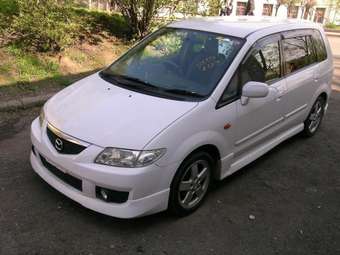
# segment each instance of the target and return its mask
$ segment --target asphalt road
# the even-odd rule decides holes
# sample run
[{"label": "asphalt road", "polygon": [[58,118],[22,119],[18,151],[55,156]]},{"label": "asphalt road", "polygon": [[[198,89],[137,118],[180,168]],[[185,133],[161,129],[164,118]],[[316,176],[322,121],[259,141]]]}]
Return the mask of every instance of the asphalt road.
[{"label": "asphalt road", "polygon": [[332,49],[333,54],[339,56],[340,56],[340,35],[336,36],[328,36],[328,39]]},{"label": "asphalt road", "polygon": [[[84,208],[57,192],[33,173],[28,160],[30,148],[29,131],[30,122],[39,112],[38,108],[16,112],[0,113],[0,255],[25,254],[31,255],[46,254],[178,254],[221,254],[236,255],[307,254],[340,254],[340,92],[334,91],[330,100],[329,110],[319,131],[315,137],[308,139],[297,136],[285,142],[264,156],[227,179],[215,185],[211,191],[204,205],[194,214],[185,218],[174,218],[166,212],[143,218],[132,220],[121,220],[101,215]],[[249,215],[255,215],[255,220],[249,219]]]}]

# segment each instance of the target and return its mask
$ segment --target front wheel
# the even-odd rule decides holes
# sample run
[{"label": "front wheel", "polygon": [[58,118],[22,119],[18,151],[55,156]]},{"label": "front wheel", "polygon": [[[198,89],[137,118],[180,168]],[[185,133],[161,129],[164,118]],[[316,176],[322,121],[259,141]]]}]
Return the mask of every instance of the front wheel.
[{"label": "front wheel", "polygon": [[171,185],[171,188],[169,202],[169,209],[175,214],[179,216],[184,216],[189,214],[196,210],[202,203],[207,193],[209,187],[213,169],[214,165],[214,160],[208,153],[204,152],[199,152],[190,156],[184,161],[178,170]]},{"label": "front wheel", "polygon": [[323,97],[319,97],[314,104],[312,108],[310,113],[304,123],[304,127],[303,134],[308,137],[310,137],[314,135],[317,131],[321,124],[324,115],[325,109],[326,101]]}]

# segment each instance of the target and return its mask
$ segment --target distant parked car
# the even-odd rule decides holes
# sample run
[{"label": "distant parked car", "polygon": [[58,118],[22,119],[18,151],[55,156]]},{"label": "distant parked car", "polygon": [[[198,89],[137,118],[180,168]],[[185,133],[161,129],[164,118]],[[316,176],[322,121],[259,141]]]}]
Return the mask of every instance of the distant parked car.
[{"label": "distant parked car", "polygon": [[216,17],[184,20],[170,24],[147,37],[107,68],[80,81],[58,93],[44,105],[40,117],[33,121],[31,129],[32,151],[30,158],[33,169],[48,183],[62,193],[86,207],[101,213],[121,218],[131,218],[150,214],[169,209],[178,215],[186,215],[196,210],[202,203],[207,194],[211,181],[223,179],[261,156],[283,141],[301,132],[306,136],[312,136],[317,132],[327,108],[330,95],[333,65],[330,47],[322,29],[315,23],[301,21],[254,18],[236,18]]}]

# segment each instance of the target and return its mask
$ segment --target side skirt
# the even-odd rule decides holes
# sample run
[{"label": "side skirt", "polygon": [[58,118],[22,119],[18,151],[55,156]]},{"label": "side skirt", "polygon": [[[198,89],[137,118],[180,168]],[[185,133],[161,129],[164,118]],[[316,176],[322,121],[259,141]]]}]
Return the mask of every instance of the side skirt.
[{"label": "side skirt", "polygon": [[302,123],[298,125],[293,127],[288,130],[283,132],[276,137],[270,140],[256,148],[252,151],[243,156],[242,158],[238,159],[230,165],[230,168],[225,171],[222,170],[221,174],[220,179],[221,180],[237,171],[238,170],[252,162],[266,153],[284,141],[293,136],[301,132],[304,128],[304,124]]}]

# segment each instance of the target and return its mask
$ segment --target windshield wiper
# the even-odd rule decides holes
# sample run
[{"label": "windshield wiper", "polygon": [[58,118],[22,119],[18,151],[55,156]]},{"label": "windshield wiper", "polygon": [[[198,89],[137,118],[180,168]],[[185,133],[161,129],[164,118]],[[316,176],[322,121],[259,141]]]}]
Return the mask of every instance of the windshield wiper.
[{"label": "windshield wiper", "polygon": [[[102,72],[102,75],[120,84],[128,86],[132,86],[136,88],[137,88],[141,87],[139,85],[142,85],[144,90],[144,88],[147,88],[158,89],[160,88],[156,86],[138,78],[124,75],[118,75]],[[135,86],[135,84],[139,84],[137,85],[139,86]]]},{"label": "windshield wiper", "polygon": [[146,81],[142,80],[138,78],[128,76],[124,75],[114,75],[116,79],[121,79],[129,81],[135,82],[139,84],[150,86],[154,86],[150,84]]},{"label": "windshield wiper", "polygon": [[179,95],[186,96],[196,97],[201,98],[205,97],[205,96],[193,91],[190,91],[178,89],[164,89],[165,92],[167,92]]},{"label": "windshield wiper", "polygon": [[117,83],[121,85],[141,90],[146,90],[150,92],[156,92],[160,94],[170,94],[178,96],[186,96],[200,98],[204,98],[205,96],[193,91],[189,91],[180,89],[170,89],[159,87],[138,78],[124,75],[119,75],[103,72],[99,73],[103,78],[115,83]]}]

